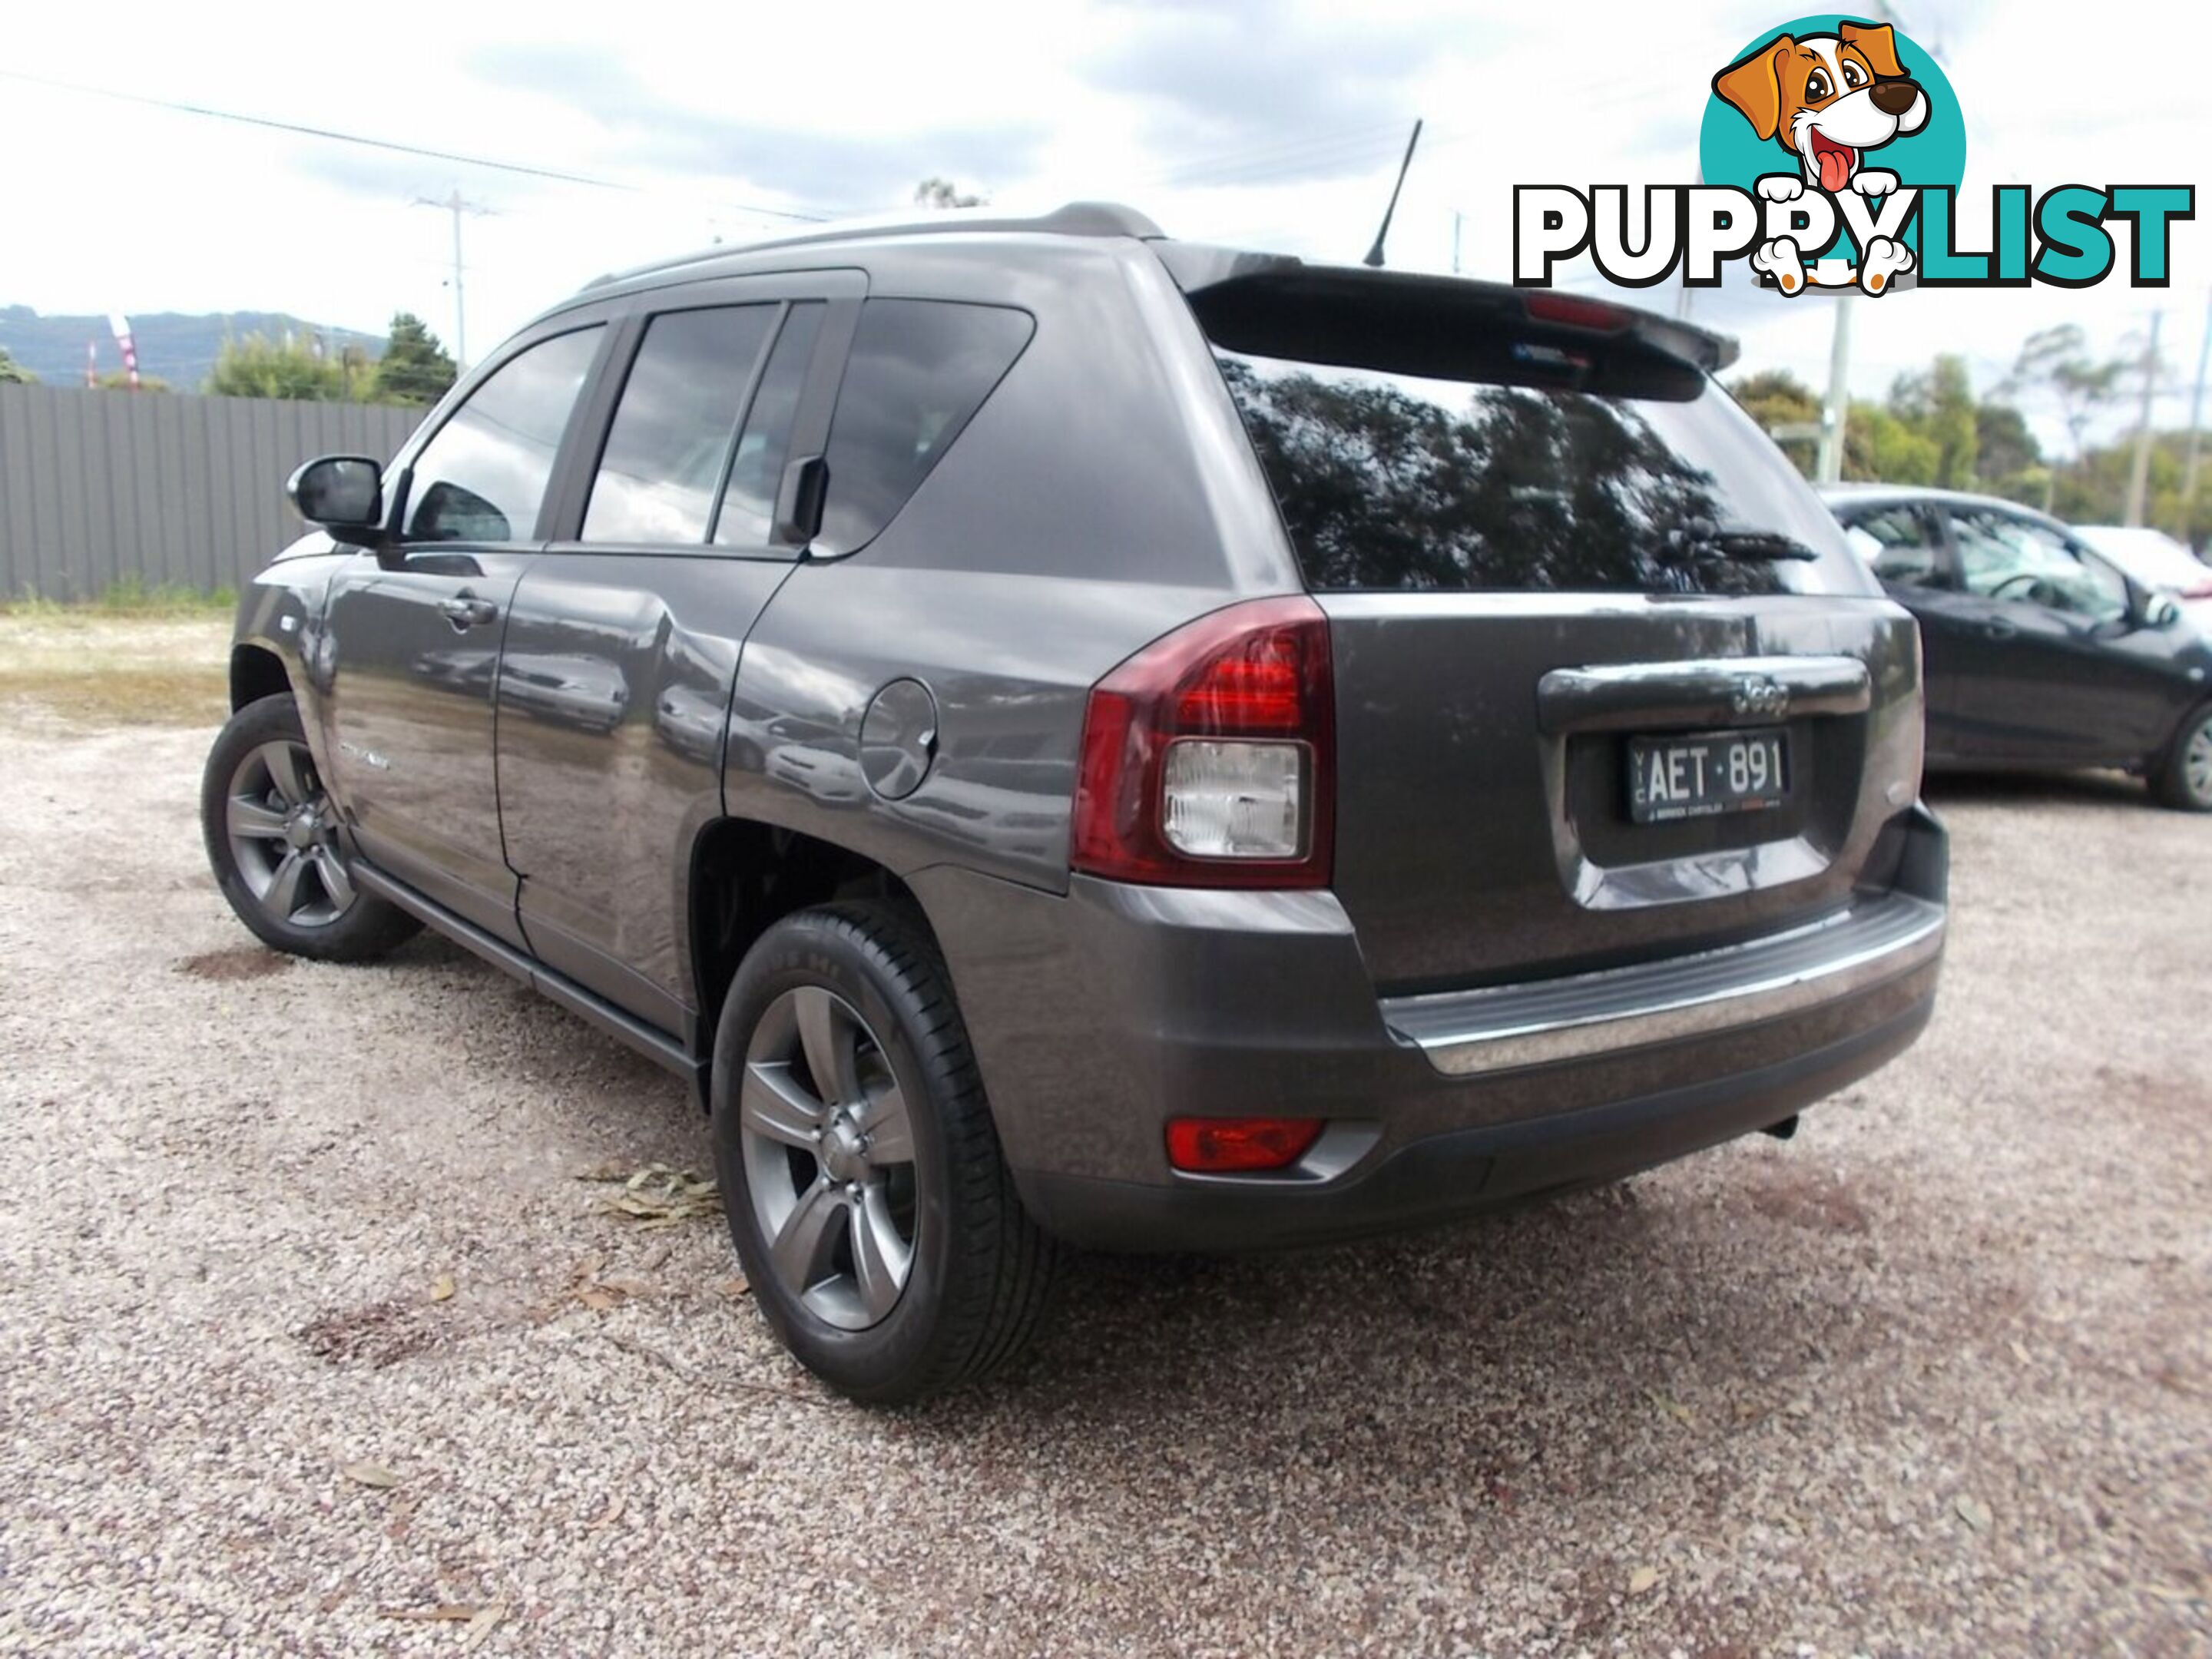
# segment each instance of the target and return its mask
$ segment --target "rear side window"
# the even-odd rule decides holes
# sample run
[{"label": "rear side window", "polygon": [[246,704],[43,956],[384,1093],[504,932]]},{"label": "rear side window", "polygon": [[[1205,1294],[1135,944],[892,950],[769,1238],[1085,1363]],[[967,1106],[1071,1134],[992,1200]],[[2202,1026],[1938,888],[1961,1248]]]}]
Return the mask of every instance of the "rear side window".
[{"label": "rear side window", "polygon": [[819,544],[826,551],[848,552],[872,539],[904,506],[1024,348],[1035,329],[1029,313],[1010,308],[935,301],[871,299],[862,307],[834,417],[827,453],[828,489]]},{"label": "rear side window", "polygon": [[799,403],[825,308],[819,301],[793,305],[781,331],[748,412],[731,467],[714,538],[720,545],[765,545],[773,539],[773,513]]},{"label": "rear side window", "polygon": [[[1220,368],[1278,502],[1309,587],[1317,591],[1573,591],[1754,594],[1790,592],[1865,593],[1875,587],[1844,545],[1838,526],[1783,456],[1724,392],[1702,376],[1665,389],[1689,395],[1637,396],[1405,372],[1216,349]],[[1820,555],[1809,562],[1698,554],[1717,530],[1778,533]]]},{"label": "rear side window", "polygon": [[671,313],[653,318],[627,378],[592,487],[582,532],[586,540],[620,543],[703,544],[742,401],[781,308],[774,303]]},{"label": "rear side window", "polygon": [[1940,555],[1929,520],[1911,506],[1902,505],[1863,514],[1852,520],[1846,537],[1883,580],[1913,586],[1935,586],[1945,585]]}]

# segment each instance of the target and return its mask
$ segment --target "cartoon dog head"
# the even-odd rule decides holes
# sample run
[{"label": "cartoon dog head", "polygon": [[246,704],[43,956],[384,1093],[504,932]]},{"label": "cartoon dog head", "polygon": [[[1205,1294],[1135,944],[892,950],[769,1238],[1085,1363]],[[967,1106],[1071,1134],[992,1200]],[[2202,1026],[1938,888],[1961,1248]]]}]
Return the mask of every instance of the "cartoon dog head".
[{"label": "cartoon dog head", "polygon": [[1863,153],[1920,129],[1929,118],[1929,100],[1899,61],[1891,26],[1842,22],[1838,35],[1778,36],[1713,77],[1713,91],[1741,113],[1763,139],[1774,139],[1801,159],[1808,181],[1832,194],[1844,189],[1858,171]]}]

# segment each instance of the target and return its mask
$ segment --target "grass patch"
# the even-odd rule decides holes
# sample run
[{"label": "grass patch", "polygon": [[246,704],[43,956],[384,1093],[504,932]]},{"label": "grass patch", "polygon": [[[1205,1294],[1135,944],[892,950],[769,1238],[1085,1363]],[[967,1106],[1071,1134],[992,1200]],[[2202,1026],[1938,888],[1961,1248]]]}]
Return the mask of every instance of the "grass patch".
[{"label": "grass patch", "polygon": [[63,623],[75,619],[146,618],[173,618],[228,617],[235,611],[237,590],[226,586],[207,591],[174,584],[149,584],[135,574],[121,579],[96,596],[77,600],[63,601],[32,596],[0,604],[0,617]]},{"label": "grass patch", "polygon": [[0,706],[40,712],[73,724],[93,726],[133,724],[205,726],[219,723],[228,710],[228,621],[204,609],[197,614],[151,616],[72,607],[40,608],[0,612]]}]

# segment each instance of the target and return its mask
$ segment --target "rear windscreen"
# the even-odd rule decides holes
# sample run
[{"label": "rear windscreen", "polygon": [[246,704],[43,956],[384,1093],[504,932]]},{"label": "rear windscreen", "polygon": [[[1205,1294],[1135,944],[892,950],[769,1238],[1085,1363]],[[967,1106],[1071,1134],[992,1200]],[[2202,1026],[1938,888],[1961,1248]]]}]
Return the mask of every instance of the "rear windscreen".
[{"label": "rear windscreen", "polygon": [[[1575,591],[1726,594],[1877,592],[1844,543],[1838,526],[1788,462],[1725,392],[1701,376],[1685,387],[1692,395],[1650,398],[1419,375],[1216,349],[1221,369],[1278,501],[1309,587],[1317,591]],[[1808,561],[1722,556],[1712,551],[1715,531],[1781,536],[1820,556]]]}]

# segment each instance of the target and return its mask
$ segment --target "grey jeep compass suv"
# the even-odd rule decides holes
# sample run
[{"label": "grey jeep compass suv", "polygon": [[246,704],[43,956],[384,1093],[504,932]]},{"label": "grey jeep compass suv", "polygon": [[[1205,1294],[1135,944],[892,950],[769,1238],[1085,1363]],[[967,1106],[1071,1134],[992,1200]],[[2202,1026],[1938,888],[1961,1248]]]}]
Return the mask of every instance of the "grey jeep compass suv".
[{"label": "grey jeep compass suv", "polygon": [[1015,1351],[1036,1323],[1059,1244],[1205,1250],[1327,1240],[1425,1222],[1617,1176],[1795,1115],[1903,1049],[1929,1018],[1944,927],[1945,836],[1917,800],[1923,737],[1917,638],[1779,453],[1711,380],[1733,347],[1679,323],[1578,297],[1176,243],[1127,209],[1079,204],[1037,219],[947,215],[903,227],[824,229],[602,279],[521,331],[459,385],[390,465],[340,456],[303,466],[290,490],[313,534],[269,566],[243,599],[230,670],[235,714],[213,749],[203,796],[208,852],[240,917],[271,945],[329,960],[372,957],[428,923],[685,1077],[705,1101],[731,1231],[764,1314],[803,1363],[860,1399],[908,1400],[972,1376]]}]

